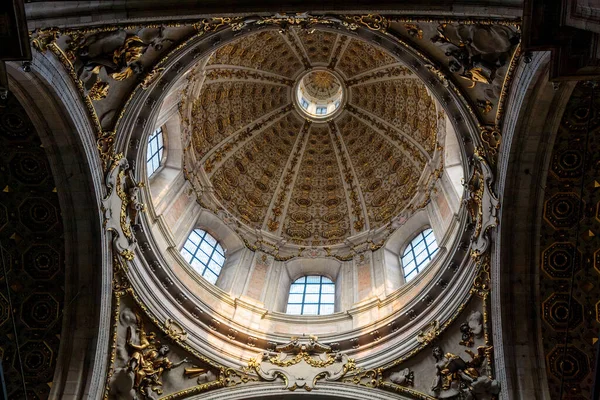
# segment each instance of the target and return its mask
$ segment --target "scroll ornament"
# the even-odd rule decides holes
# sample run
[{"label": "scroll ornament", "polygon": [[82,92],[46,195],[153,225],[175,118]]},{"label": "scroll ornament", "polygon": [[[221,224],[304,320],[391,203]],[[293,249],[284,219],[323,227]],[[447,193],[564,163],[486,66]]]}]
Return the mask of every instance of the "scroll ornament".
[{"label": "scroll ornament", "polygon": [[303,388],[307,391],[312,391],[315,387],[318,380],[336,381],[341,379],[349,372],[357,370],[354,360],[339,352],[333,352],[331,347],[318,342],[316,337],[312,336],[307,338],[293,338],[289,343],[276,346],[275,352],[265,352],[249,362],[249,368],[254,370],[262,380],[275,381],[278,377],[284,380],[286,389],[293,391],[299,388]]},{"label": "scroll ornament", "polygon": [[104,214],[104,220],[103,224],[105,229],[113,234],[113,247],[114,251],[127,260],[131,260],[135,257],[133,251],[137,243],[132,230],[139,228],[139,214],[145,211],[145,205],[139,201],[139,189],[143,184],[135,181],[127,159],[121,156],[116,156],[113,160],[106,175],[105,183],[107,190],[107,194],[102,201],[102,210]]},{"label": "scroll ornament", "polygon": [[490,247],[489,229],[498,226],[498,211],[500,207],[500,201],[492,190],[493,172],[489,164],[485,158],[483,149],[477,148],[474,153],[474,158],[475,166],[469,179],[465,185],[466,193],[465,200],[466,206],[469,213],[470,221],[474,226],[474,232],[471,239],[471,256],[477,260]]}]

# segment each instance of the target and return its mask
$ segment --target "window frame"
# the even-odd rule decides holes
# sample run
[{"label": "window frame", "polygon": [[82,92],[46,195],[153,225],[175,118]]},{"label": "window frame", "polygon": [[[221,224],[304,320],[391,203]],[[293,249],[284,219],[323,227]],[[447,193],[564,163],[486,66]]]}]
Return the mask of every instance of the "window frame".
[{"label": "window frame", "polygon": [[308,110],[310,103],[303,97],[301,97],[301,104],[302,108],[305,108],[303,109]]},{"label": "window frame", "polygon": [[[425,227],[417,231],[419,232],[411,237],[407,242],[399,256],[400,264],[402,271],[402,275],[405,283],[409,282],[422,272],[433,260],[440,250],[437,240],[431,227]],[[426,246],[417,255],[415,250],[422,242]],[[425,251],[427,255],[427,257],[417,264],[417,259]],[[405,258],[408,252],[410,252],[412,256],[410,260],[405,263]],[[408,265],[414,262],[414,266],[407,272],[407,265]],[[433,237],[433,241],[429,245],[426,240],[431,236]],[[431,252],[430,247],[435,244],[435,249]],[[410,277],[416,270],[416,273]],[[425,234],[428,230],[429,234]]]},{"label": "window frame", "polygon": [[[209,282],[216,285],[227,260],[226,254],[226,250],[221,244],[218,238],[216,237],[207,230],[200,227],[198,227],[191,230],[183,244],[180,250],[180,254],[191,268],[199,275],[201,276]],[[204,249],[200,248],[204,242],[208,244],[212,248],[209,255]],[[208,257],[206,263],[196,256],[200,253],[200,252]],[[214,258],[215,252],[223,258],[222,262],[219,264]],[[217,272],[210,266],[212,261],[213,261],[218,265],[220,270]],[[195,259],[202,267],[202,271],[200,272],[195,265],[192,265]],[[197,234],[199,238],[197,245],[191,238],[193,234]],[[187,248],[188,242],[195,247],[194,252],[191,251]],[[213,239],[215,243],[212,245],[209,240],[205,240],[207,236]],[[213,283],[210,273],[216,276]],[[186,256],[187,252],[190,256]],[[221,251],[218,250],[219,247]]]},{"label": "window frame", "polygon": [[[157,175],[157,173],[164,168],[165,163],[166,149],[166,138],[164,126],[160,126],[155,129],[149,137],[146,148],[146,175],[148,179],[149,179]],[[157,139],[157,142],[161,142],[160,146],[149,158],[151,142],[155,139],[160,137],[160,140]],[[155,156],[158,156],[158,165],[150,174],[150,162],[153,160]]]},{"label": "window frame", "polygon": [[[319,316],[330,315],[336,312],[335,307],[336,283],[329,276],[312,274],[313,275],[303,275],[292,281],[289,287],[286,305],[285,314],[297,316]],[[290,299],[291,295],[298,295],[301,294],[302,298],[301,302],[296,302],[290,303]],[[300,306],[300,313],[289,313],[289,305],[296,306]],[[307,295],[318,295],[318,302],[307,302]],[[305,306],[316,306],[316,313],[305,313]],[[296,285],[303,285],[302,292],[292,292],[293,286]],[[332,302],[323,302],[323,295],[332,295]],[[309,277],[319,277],[319,283],[308,282]],[[322,306],[329,306],[332,312],[322,313]],[[309,286],[318,286],[318,292],[311,291],[307,291]],[[323,292],[323,286],[331,286],[332,290],[331,292]]]}]

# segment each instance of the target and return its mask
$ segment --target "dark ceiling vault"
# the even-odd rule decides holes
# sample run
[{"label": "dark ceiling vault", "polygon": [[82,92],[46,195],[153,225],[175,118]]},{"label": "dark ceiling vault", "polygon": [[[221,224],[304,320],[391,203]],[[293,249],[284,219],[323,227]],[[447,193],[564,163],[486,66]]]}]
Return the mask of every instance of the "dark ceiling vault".
[{"label": "dark ceiling vault", "polygon": [[548,373],[550,393],[554,399],[582,400],[591,398],[595,353],[600,323],[600,229],[600,88],[588,83],[580,83],[575,89],[564,113],[555,142],[545,189],[543,217],[540,239],[540,287],[543,345]]},{"label": "dark ceiling vault", "polygon": [[64,272],[64,243],[62,219],[55,184],[46,154],[39,137],[24,109],[13,96],[9,95],[8,100],[0,102],[0,243],[2,247],[2,260],[0,274],[0,353],[9,399],[47,399],[51,388],[61,335],[65,277]]}]

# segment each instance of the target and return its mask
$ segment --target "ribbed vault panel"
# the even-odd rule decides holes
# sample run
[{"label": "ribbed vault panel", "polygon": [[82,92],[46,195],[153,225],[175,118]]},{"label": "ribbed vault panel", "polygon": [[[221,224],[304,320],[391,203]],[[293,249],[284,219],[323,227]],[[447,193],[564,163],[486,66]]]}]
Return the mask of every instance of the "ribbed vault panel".
[{"label": "ribbed vault panel", "polygon": [[266,213],[298,135],[302,123],[294,114],[288,113],[257,134],[229,158],[222,165],[213,176],[211,181],[217,191],[217,195],[225,207],[253,228],[260,229],[265,219]]},{"label": "ribbed vault panel", "polygon": [[435,106],[424,85],[418,79],[394,79],[359,85],[352,88],[352,102],[360,108],[378,117],[411,137],[425,149],[431,155],[435,147],[435,131],[437,124],[437,116]]},{"label": "ribbed vault panel", "polygon": [[298,243],[308,241],[313,245],[325,245],[338,242],[350,234],[350,221],[339,168],[335,156],[333,144],[328,125],[319,124],[311,127],[307,143],[304,151],[299,173],[296,180],[287,212],[284,220],[282,236]]},{"label": "ribbed vault panel", "polygon": [[368,71],[377,68],[398,62],[392,56],[380,49],[372,45],[357,39],[351,39],[347,47],[343,50],[343,54],[337,65],[338,69],[343,73],[346,78],[351,78],[357,75]]},{"label": "ribbed vault panel", "polygon": [[216,146],[223,140],[235,132],[263,116],[267,113],[285,104],[288,98],[289,87],[264,83],[245,81],[232,82],[228,81],[208,82],[204,85],[199,98],[194,102],[192,111],[194,148],[198,157],[204,156],[208,151]]},{"label": "ribbed vault panel", "polygon": [[218,64],[245,67],[272,73],[290,78],[302,68],[302,65],[299,58],[279,32],[275,31],[266,31],[244,37],[225,46],[215,52],[208,61],[208,65]]},{"label": "ribbed vault panel", "polygon": [[328,64],[337,39],[339,35],[323,31],[316,31],[312,33],[305,31],[299,31],[297,35],[300,40],[303,47],[304,48],[311,63],[319,63]]},{"label": "ribbed vault panel", "polygon": [[371,228],[376,228],[386,223],[389,218],[406,206],[415,193],[416,185],[422,170],[416,169],[399,148],[395,146],[388,140],[355,117],[348,116],[341,119],[339,123],[340,131],[342,137],[359,183],[368,214]]}]

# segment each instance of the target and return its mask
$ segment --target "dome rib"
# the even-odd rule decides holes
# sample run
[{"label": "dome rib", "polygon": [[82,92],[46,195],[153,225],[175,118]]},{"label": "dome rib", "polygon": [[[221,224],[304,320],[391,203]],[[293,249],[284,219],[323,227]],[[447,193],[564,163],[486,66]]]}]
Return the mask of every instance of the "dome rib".
[{"label": "dome rib", "polygon": [[337,69],[337,66],[340,60],[341,56],[345,51],[350,42],[350,38],[345,35],[338,35],[338,39],[335,44],[335,46],[329,61],[328,68]]},{"label": "dome rib", "polygon": [[[415,147],[419,154],[428,161],[431,159],[431,156],[419,142],[413,137],[404,132],[403,130],[389,123],[371,112],[358,107],[354,104],[348,104],[347,111],[354,116],[368,125],[376,127],[379,133],[389,131],[395,132],[408,144]],[[419,157],[415,155],[410,156],[417,158]],[[408,151],[409,155],[412,152]]]},{"label": "dome rib", "polygon": [[227,137],[206,154],[201,161],[209,179],[213,176],[218,169],[233,156],[237,151],[274,124],[291,112],[289,104],[277,109],[262,117],[257,121],[255,121],[242,127]]},{"label": "dome rib", "polygon": [[308,133],[311,124],[309,121],[305,121],[295,142],[292,151],[289,156],[284,169],[270,203],[267,214],[262,226],[264,230],[267,230],[276,236],[280,236],[283,224],[280,223],[281,215],[285,217],[291,196],[291,190],[294,186],[296,181],[303,154],[309,137]]},{"label": "dome rib", "polygon": [[[299,40],[291,30],[286,30],[285,34],[280,32],[279,33],[303,65],[305,69],[311,68],[311,64],[304,50],[304,49]],[[297,77],[298,73],[303,72],[298,70],[294,77]]]},{"label": "dome rib", "polygon": [[354,219],[352,226],[352,233],[356,234],[370,229],[370,224],[362,190],[361,190],[357,175],[349,155],[343,139],[340,135],[338,126],[334,120],[329,123],[330,129],[330,134],[334,137],[336,152],[340,174],[346,179],[342,179],[346,192],[348,193],[347,200],[349,215],[353,215]]},{"label": "dome rib", "polygon": [[271,84],[287,86],[291,87],[295,84],[293,80],[285,76],[275,73],[254,68],[236,65],[220,64],[213,64],[205,68],[206,74],[206,78],[212,81],[218,81],[220,80],[232,82],[240,81],[245,82],[267,82]]},{"label": "dome rib", "polygon": [[[421,170],[425,167],[426,162],[430,160],[429,154],[411,140],[409,136],[404,133],[400,130],[393,127],[385,126],[380,124],[379,127],[372,122],[377,121],[376,117],[365,111],[359,112],[355,109],[349,109],[346,111],[386,139],[391,145],[403,152],[406,157],[412,162],[415,167]],[[393,132],[398,135],[397,140],[393,140],[388,133]],[[406,147],[411,146],[415,151],[412,152]]]},{"label": "dome rib", "polygon": [[303,43],[297,35],[296,30],[286,30],[284,37],[288,42],[305,67],[307,68],[313,65],[311,62],[310,58]]}]

